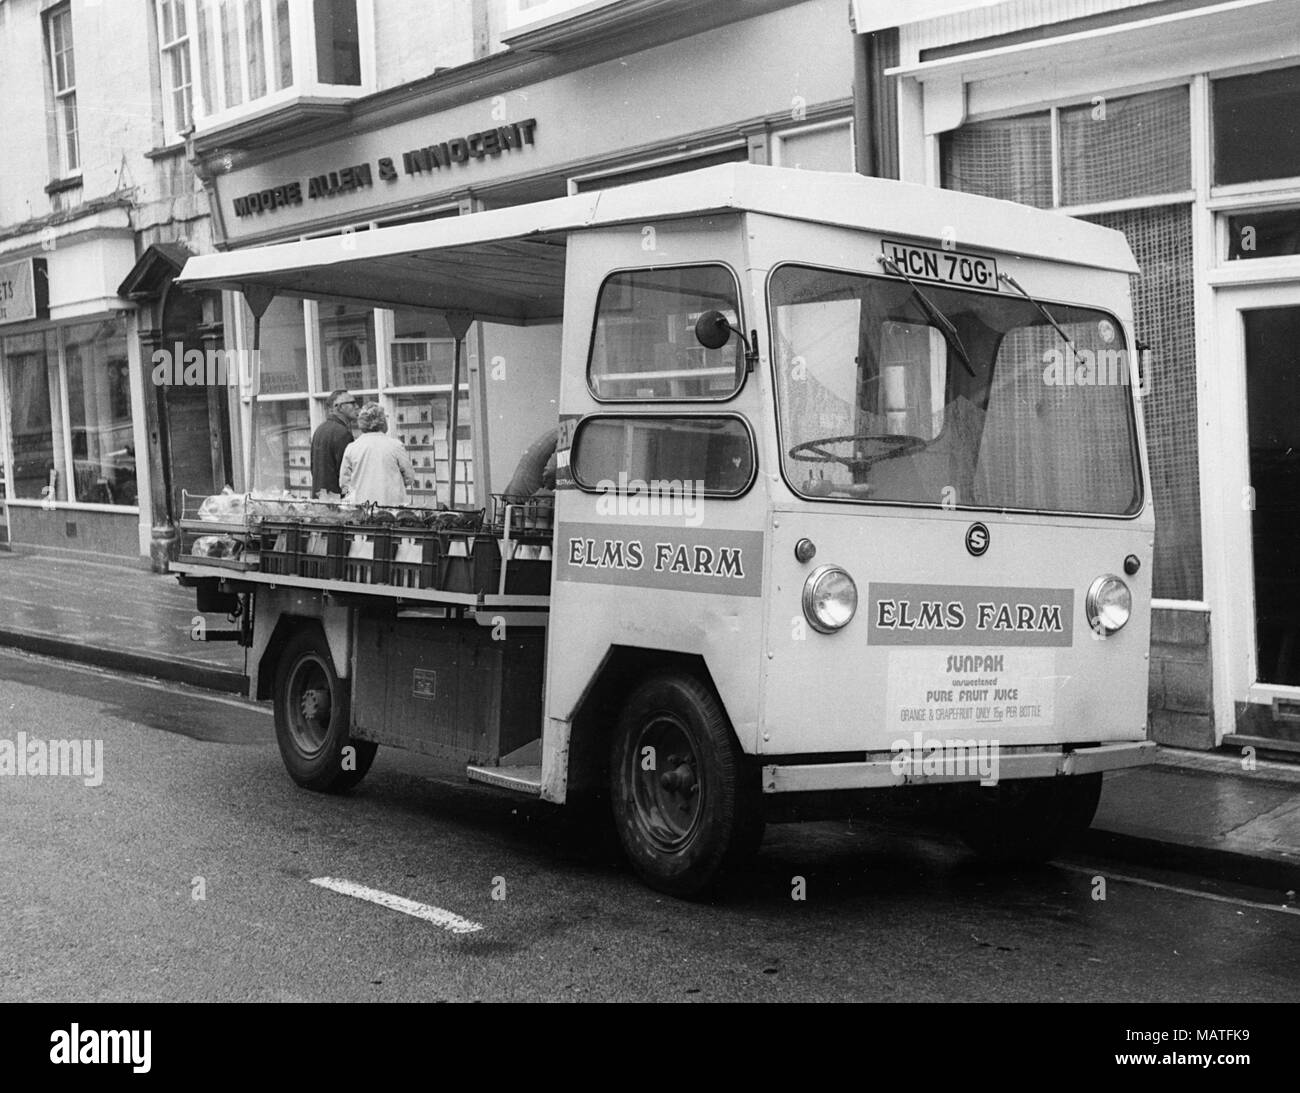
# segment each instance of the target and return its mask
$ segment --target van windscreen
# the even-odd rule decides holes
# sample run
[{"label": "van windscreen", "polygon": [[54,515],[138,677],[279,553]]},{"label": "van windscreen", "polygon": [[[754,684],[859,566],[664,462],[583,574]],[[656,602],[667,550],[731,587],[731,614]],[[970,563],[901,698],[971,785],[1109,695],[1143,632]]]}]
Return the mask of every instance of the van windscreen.
[{"label": "van windscreen", "polygon": [[1124,516],[1141,510],[1142,493],[1126,344],[1120,323],[1106,312],[1049,301],[1042,310],[1024,296],[970,291],[925,284],[917,291],[903,280],[786,265],[772,272],[769,286],[782,458],[786,478],[800,494],[813,498]]}]

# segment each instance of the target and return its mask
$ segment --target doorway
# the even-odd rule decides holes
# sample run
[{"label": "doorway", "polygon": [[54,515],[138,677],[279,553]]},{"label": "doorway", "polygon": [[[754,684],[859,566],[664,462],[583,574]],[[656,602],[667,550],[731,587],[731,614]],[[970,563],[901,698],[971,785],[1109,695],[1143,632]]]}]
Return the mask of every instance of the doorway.
[{"label": "doorway", "polygon": [[1225,416],[1222,444],[1226,525],[1225,575],[1228,657],[1237,733],[1292,741],[1300,738],[1300,284],[1272,284],[1221,289],[1217,300],[1221,391]]}]

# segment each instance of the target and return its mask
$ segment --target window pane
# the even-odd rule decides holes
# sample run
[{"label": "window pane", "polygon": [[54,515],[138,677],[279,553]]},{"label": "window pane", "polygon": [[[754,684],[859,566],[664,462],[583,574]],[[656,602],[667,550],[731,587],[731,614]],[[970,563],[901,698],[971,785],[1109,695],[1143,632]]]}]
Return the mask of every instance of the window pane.
[{"label": "window pane", "polygon": [[267,401],[257,400],[254,404],[254,430],[256,441],[255,489],[259,491],[275,491],[290,490],[303,497],[309,497],[311,492],[310,444],[311,432],[306,399],[299,400]]},{"label": "window pane", "polygon": [[261,0],[244,0],[248,98],[252,100],[262,97],[266,94],[266,76],[261,6]]},{"label": "window pane", "polygon": [[[454,504],[449,495],[449,460],[452,449],[448,439],[450,426],[450,392],[443,394],[417,394],[393,396],[394,416],[389,433],[404,444],[411,458],[416,480],[411,493],[411,504],[428,507],[438,504]],[[471,420],[467,395],[462,394],[458,411],[456,453],[456,471],[457,487],[454,505],[462,506],[474,503]]]},{"label": "window pane", "polygon": [[215,72],[217,63],[215,55],[213,23],[216,14],[213,0],[198,0],[198,39],[200,66],[201,109],[205,113],[215,113],[221,108],[215,93],[216,83]]},{"label": "window pane", "polygon": [[729,343],[717,349],[706,349],[694,336],[695,321],[706,311],[721,311],[734,326],[738,321],[737,287],[731,272],[720,265],[684,268],[630,271],[613,274],[605,280],[600,293],[589,368],[590,383],[596,396],[605,399],[690,399],[727,398],[737,390],[743,377],[743,345],[733,333]]},{"label": "window pane", "polygon": [[[306,331],[302,301],[285,298],[275,298],[263,316],[260,329],[261,394],[277,394],[307,392],[308,386]],[[252,329],[252,317],[245,307],[245,319],[248,331]]]},{"label": "window pane", "polygon": [[57,349],[53,331],[7,338],[3,342],[9,398],[9,429],[14,459],[11,476],[12,496],[35,501],[47,496],[50,485],[54,482],[55,500],[67,500],[67,491],[62,429],[55,426],[61,417],[58,377]]},{"label": "window pane", "polygon": [[175,17],[175,0],[161,0],[159,6],[162,29],[162,43],[167,44],[174,40],[176,34]]},{"label": "window pane", "polygon": [[1062,173],[1062,203],[1067,206],[1141,196],[1185,191],[1191,188],[1190,157],[1190,122],[1188,92],[1185,86],[1122,98],[1108,99],[1060,111],[1060,153]]},{"label": "window pane", "polygon": [[1300,67],[1288,68],[1213,81],[1214,174],[1216,184],[1228,184],[1300,176]]},{"label": "window pane", "polygon": [[293,85],[293,74],[290,20],[288,0],[275,0],[273,8],[276,85],[277,91]]},{"label": "window pane", "polygon": [[186,36],[187,32],[187,22],[186,5],[185,0],[173,0],[172,7],[174,13],[173,24],[175,37],[180,38]]},{"label": "window pane", "polygon": [[314,0],[317,62],[317,77],[319,82],[327,84],[359,86],[361,81],[359,34],[355,0]]},{"label": "window pane", "polygon": [[320,325],[324,367],[321,386],[322,392],[344,387],[353,392],[378,389],[374,328],[374,313],[372,309],[342,304],[320,303]]},{"label": "window pane", "polygon": [[1229,260],[1235,260],[1286,256],[1300,254],[1300,208],[1293,209],[1245,213],[1229,217]]},{"label": "window pane", "polygon": [[1153,595],[1164,598],[1200,600],[1202,588],[1196,387],[1191,210],[1188,204],[1091,216],[1084,219],[1124,232],[1143,273],[1133,278],[1133,299],[1136,334],[1154,350],[1143,403],[1156,517],[1156,540],[1153,570]]},{"label": "window pane", "polygon": [[64,336],[70,432],[72,445],[74,494],[77,501],[107,504],[137,505],[136,456],[131,410],[125,322],[119,320],[65,328]]},{"label": "window pane", "polygon": [[1028,299],[926,286],[926,294],[953,325],[969,357],[969,369],[961,364],[906,282],[821,270],[782,266],[771,277],[782,454],[787,480],[807,497],[939,505],[947,499],[972,507],[1127,515],[1139,509],[1141,492],[1124,334],[1104,312],[1052,303],[1051,312],[1080,355],[1076,359],[1060,334]]},{"label": "window pane", "polygon": [[224,53],[224,106],[228,108],[242,103],[244,99],[241,80],[241,55],[237,12],[234,0],[220,0],[220,19],[222,48]]},{"label": "window pane", "polygon": [[1047,113],[968,124],[941,136],[942,185],[946,188],[1047,208],[1052,206],[1051,118]]},{"label": "window pane", "polygon": [[61,120],[63,169],[65,174],[78,170],[80,165],[79,152],[79,138],[75,94],[69,93],[59,100],[59,116]]},{"label": "window pane", "polygon": [[754,475],[755,458],[752,440],[742,421],[728,417],[654,417],[618,418],[608,417],[588,419],[581,424],[573,442],[573,468],[576,482],[583,488],[621,495],[649,494],[671,504],[674,495],[686,501],[706,493],[735,496],[746,491]]}]

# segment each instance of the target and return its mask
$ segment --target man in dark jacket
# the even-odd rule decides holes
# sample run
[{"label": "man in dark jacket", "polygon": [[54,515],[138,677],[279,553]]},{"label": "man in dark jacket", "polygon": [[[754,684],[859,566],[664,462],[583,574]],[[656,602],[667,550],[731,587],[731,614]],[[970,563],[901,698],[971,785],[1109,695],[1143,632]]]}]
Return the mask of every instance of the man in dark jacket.
[{"label": "man in dark jacket", "polygon": [[319,497],[326,494],[338,497],[340,493],[339,473],[344,451],[353,439],[352,426],[357,417],[358,407],[356,399],[344,388],[332,392],[328,399],[329,416],[313,434],[311,444],[312,497]]}]

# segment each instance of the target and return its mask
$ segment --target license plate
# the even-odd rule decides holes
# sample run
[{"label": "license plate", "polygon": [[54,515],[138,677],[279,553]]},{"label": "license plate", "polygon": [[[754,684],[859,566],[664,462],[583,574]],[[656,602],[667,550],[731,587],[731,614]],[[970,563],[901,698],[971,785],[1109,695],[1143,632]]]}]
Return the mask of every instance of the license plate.
[{"label": "license plate", "polygon": [[913,279],[987,289],[998,291],[998,275],[995,261],[990,258],[957,251],[932,248],[886,240],[882,242],[882,253]]}]

